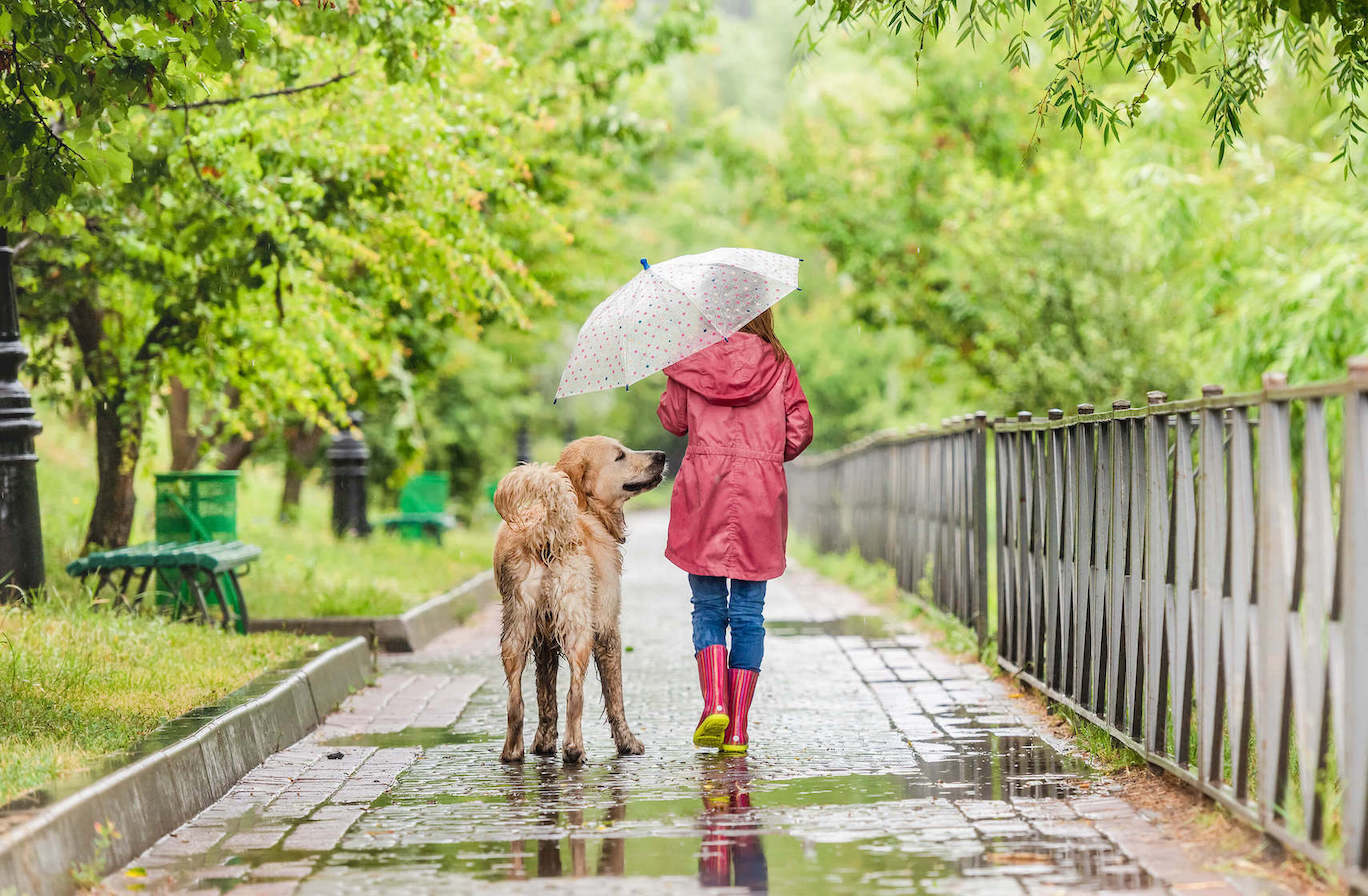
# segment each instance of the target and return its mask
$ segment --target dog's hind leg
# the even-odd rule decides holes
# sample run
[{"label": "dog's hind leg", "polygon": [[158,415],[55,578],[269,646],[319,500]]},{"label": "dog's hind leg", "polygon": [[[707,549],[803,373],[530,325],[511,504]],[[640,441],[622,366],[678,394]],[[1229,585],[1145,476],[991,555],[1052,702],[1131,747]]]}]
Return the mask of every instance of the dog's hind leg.
[{"label": "dog's hind leg", "polygon": [[644,745],[629,729],[625,716],[622,677],[622,649],[620,633],[615,629],[599,633],[595,638],[594,655],[599,674],[608,719],[614,741],[620,755],[638,755],[644,752]]},{"label": "dog's hind leg", "polygon": [[552,756],[556,753],[558,733],[557,679],[559,652],[555,639],[544,633],[538,633],[533,642],[533,651],[535,660],[538,709],[539,714],[538,727],[532,746],[532,752],[537,755]]},{"label": "dog's hind leg", "polygon": [[564,745],[564,758],[567,763],[583,762],[584,752],[582,729],[583,695],[583,683],[592,652],[592,633],[584,632],[564,646],[564,652],[568,662],[571,676],[566,705],[566,731]]},{"label": "dog's hind leg", "polygon": [[505,743],[500,758],[506,762],[517,762],[523,759],[523,739],[524,705],[522,693],[522,677],[527,655],[527,645],[505,639],[501,650],[508,691],[507,728]]},{"label": "dog's hind leg", "polygon": [[501,759],[506,762],[517,762],[523,759],[523,738],[524,704],[522,693],[522,676],[534,635],[533,602],[522,598],[541,582],[524,581],[513,587],[507,587],[508,581],[500,579],[500,590],[504,592],[501,644],[501,654],[505,672],[508,691],[507,730]]}]

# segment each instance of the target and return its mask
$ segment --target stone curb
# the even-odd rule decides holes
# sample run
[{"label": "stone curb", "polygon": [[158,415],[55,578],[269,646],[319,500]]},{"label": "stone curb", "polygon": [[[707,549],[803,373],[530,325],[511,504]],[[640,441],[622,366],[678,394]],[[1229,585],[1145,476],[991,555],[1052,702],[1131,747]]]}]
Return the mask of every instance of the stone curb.
[{"label": "stone curb", "polygon": [[460,585],[398,616],[366,617],[327,617],[254,619],[249,622],[249,632],[284,631],[306,634],[365,638],[370,643],[387,652],[412,652],[420,649],[440,634],[460,624],[463,619],[457,614],[463,599],[472,596],[482,603],[498,597],[492,570],[488,570],[473,577]]},{"label": "stone curb", "polygon": [[[113,773],[50,806],[0,835],[0,896],[64,896],[76,890],[71,868],[98,860],[105,872],[122,866],[224,795],[238,780],[272,754],[294,743],[318,725],[349,693],[364,686],[375,665],[368,643],[358,637],[315,658],[265,693],[207,723],[194,734]],[[94,826],[110,822],[119,836],[100,857],[96,855]]]}]

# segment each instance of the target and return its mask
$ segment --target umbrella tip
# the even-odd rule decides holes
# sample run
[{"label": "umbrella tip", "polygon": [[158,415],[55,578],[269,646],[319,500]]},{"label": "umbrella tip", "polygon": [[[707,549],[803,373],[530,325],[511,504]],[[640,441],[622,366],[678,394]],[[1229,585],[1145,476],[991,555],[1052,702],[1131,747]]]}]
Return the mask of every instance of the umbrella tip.
[{"label": "umbrella tip", "polygon": [[649,270],[650,266],[646,258],[641,258],[640,262],[644,270]]}]

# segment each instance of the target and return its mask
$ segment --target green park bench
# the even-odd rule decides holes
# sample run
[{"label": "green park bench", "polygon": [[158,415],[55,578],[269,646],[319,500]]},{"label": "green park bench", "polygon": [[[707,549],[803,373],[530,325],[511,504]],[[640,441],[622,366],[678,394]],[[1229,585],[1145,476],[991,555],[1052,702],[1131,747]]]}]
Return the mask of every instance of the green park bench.
[{"label": "green park bench", "polygon": [[[116,608],[134,610],[140,608],[155,574],[155,605],[175,618],[214,624],[246,634],[249,619],[240,580],[251,563],[263,553],[259,547],[236,540],[236,471],[162,473],[156,476],[155,541],[88,555],[69,564],[65,571],[84,582],[92,575],[96,577],[91,594],[97,605],[107,603]],[[101,600],[100,593],[109,586],[114,597]]]},{"label": "green park bench", "polygon": [[382,523],[387,532],[398,532],[401,537],[408,539],[430,537],[440,544],[444,532],[456,527],[455,518],[445,510],[450,486],[449,476],[445,473],[427,472],[414,477],[405,484],[399,496],[399,513],[383,518]]},{"label": "green park bench", "polygon": [[[246,634],[248,614],[240,583],[248,565],[262,554],[259,547],[241,542],[202,541],[198,542],[152,542],[92,554],[74,561],[66,567],[66,572],[84,582],[91,574],[97,577],[91,594],[98,602],[100,593],[107,585],[113,587],[113,606],[135,609],[141,604],[153,573],[158,575],[157,604],[168,611],[172,617],[211,624],[217,621],[224,628]],[[136,587],[129,589],[136,575],[139,579]]]}]

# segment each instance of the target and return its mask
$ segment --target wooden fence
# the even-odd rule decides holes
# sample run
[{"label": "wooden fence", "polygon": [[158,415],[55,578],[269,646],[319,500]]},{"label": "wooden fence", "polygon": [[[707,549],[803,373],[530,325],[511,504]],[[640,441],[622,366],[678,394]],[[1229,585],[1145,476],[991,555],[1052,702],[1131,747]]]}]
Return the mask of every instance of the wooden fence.
[{"label": "wooden fence", "polygon": [[[1368,892],[1368,701],[1354,694],[1368,689],[1368,359],[1358,359],[1343,382],[1294,387],[1271,373],[1258,393],[1227,396],[1208,386],[1200,399],[1173,402],[1154,392],[1142,408],[1118,401],[1105,413],[1083,404],[1070,417],[1055,409],[1042,421],[1026,413],[992,423],[996,509],[991,535],[997,578],[997,644],[1000,667],[1109,731],[1117,740],[1204,792],[1275,838]],[[986,429],[980,422],[914,439],[881,437],[791,468],[795,527],[827,550],[856,546],[865,557],[892,563],[908,591],[916,588],[918,556],[971,573],[933,570],[936,602],[982,630],[983,538],[960,538],[972,519],[984,519],[981,496],[987,473],[982,446],[966,452],[955,441]],[[974,460],[958,465],[953,458],[977,452]],[[916,451],[910,478],[906,452]],[[911,553],[913,567],[897,567]]]},{"label": "wooden fence", "polygon": [[932,602],[974,630],[981,640],[988,636],[986,458],[987,417],[981,414],[946,421],[942,428],[881,432],[837,451],[798,460],[787,467],[792,525],[823,551],[843,553],[855,547],[864,558],[883,560],[894,569],[900,588],[914,592],[927,576]]}]

